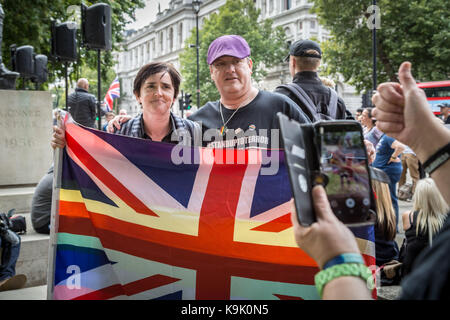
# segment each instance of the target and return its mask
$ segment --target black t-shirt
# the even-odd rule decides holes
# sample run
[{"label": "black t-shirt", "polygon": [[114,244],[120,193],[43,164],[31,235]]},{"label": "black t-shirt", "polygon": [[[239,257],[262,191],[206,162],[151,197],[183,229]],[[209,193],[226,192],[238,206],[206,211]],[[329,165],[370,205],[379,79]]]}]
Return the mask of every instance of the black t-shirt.
[{"label": "black t-shirt", "polygon": [[432,246],[423,250],[414,263],[413,270],[402,282],[402,291],[401,300],[425,300],[450,299],[450,218],[447,217],[443,227],[439,233],[434,237]]},{"label": "black t-shirt", "polygon": [[402,267],[404,276],[410,273],[415,260],[423,249],[429,246],[428,234],[428,230],[427,228],[423,231],[419,229],[419,235],[416,234],[417,230],[417,220],[419,211],[415,211],[413,214],[413,220],[409,219],[411,227],[405,230],[406,246],[405,254]]},{"label": "black t-shirt", "polygon": [[[310,121],[300,108],[290,99],[280,94],[263,91],[259,91],[258,95],[248,104],[236,110],[228,109],[222,106],[222,116],[220,110],[219,101],[209,102],[188,118],[191,120],[202,123],[203,135],[204,139],[203,142],[204,146],[219,148],[247,148],[251,147],[270,148],[281,148],[280,140],[279,123],[276,113],[280,112],[301,123],[310,123]],[[219,131],[224,125],[224,121],[226,124],[226,129],[223,136]]]}]

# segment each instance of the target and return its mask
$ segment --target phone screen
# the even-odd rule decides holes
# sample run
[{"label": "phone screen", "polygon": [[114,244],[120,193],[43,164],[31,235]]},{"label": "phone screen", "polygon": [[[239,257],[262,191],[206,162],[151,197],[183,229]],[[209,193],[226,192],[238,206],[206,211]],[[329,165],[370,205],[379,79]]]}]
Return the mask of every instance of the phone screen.
[{"label": "phone screen", "polygon": [[331,207],[336,216],[345,223],[352,223],[364,221],[369,214],[371,207],[371,191],[367,157],[363,139],[362,131],[357,126],[323,126],[319,127],[320,139],[320,162],[321,170],[327,178],[326,190]]}]

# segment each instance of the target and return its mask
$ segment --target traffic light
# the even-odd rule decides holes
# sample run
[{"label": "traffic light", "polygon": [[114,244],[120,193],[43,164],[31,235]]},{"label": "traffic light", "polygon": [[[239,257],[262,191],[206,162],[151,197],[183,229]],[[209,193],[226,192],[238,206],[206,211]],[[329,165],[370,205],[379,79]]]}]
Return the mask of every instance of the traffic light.
[{"label": "traffic light", "polygon": [[178,99],[179,103],[179,106],[180,110],[184,110],[184,102],[183,95],[182,97]]},{"label": "traffic light", "polygon": [[190,110],[191,108],[191,101],[192,103],[191,96],[193,95],[186,93],[184,97],[184,104],[183,108],[186,110]]}]

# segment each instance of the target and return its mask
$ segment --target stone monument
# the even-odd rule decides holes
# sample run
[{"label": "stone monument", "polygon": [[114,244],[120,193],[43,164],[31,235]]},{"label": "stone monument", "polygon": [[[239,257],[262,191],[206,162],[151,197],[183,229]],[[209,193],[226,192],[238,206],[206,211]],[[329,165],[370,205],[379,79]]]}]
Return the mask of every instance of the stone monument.
[{"label": "stone monument", "polygon": [[35,187],[44,174],[49,170],[53,160],[53,151],[50,145],[52,130],[52,101],[50,92],[39,91],[0,90],[0,210],[5,211],[15,207],[19,213],[29,211],[31,204],[31,198]]}]

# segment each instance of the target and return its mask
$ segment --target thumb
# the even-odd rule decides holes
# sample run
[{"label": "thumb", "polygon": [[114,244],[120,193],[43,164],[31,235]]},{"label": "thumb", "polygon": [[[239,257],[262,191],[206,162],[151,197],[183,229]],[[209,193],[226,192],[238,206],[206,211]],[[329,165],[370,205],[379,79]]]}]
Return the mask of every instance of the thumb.
[{"label": "thumb", "polygon": [[333,218],[337,219],[331,209],[327,196],[325,189],[320,185],[316,185],[312,190],[312,196],[315,210],[317,218],[317,220],[324,220],[333,219]]},{"label": "thumb", "polygon": [[417,85],[411,73],[411,63],[409,62],[403,62],[399,68],[398,74],[400,83],[401,83],[404,92],[410,91],[411,90],[417,88]]}]

